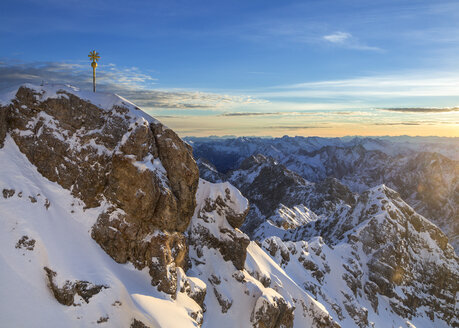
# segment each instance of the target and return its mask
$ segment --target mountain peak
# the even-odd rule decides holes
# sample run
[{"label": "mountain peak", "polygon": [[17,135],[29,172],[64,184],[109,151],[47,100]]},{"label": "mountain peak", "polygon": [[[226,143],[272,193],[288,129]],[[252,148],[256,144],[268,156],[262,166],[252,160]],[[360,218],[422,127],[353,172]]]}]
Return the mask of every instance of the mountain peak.
[{"label": "mountain peak", "polygon": [[[28,83],[26,83],[5,91],[0,95],[0,106],[6,106],[12,104],[15,100],[18,101],[24,100],[25,97],[31,97],[28,100],[37,103],[42,103],[50,99],[58,99],[67,98],[71,95],[92,104],[105,111],[112,111],[118,108],[122,107],[128,110],[127,115],[133,119],[141,117],[152,123],[157,123],[158,121],[141,110],[136,105],[124,98],[114,93],[102,92],[95,93],[90,91],[85,91],[75,86],[68,84],[49,84],[39,85]],[[32,94],[34,99],[29,95]]]},{"label": "mountain peak", "polygon": [[[175,261],[176,257],[166,256],[160,265],[153,265],[150,255],[171,252],[165,245],[160,252],[156,247],[172,240],[178,244],[185,244],[183,234],[188,224],[195,208],[195,194],[198,182],[198,170],[190,149],[175,133],[125,99],[115,94],[86,92],[67,85],[47,85],[39,86],[27,84],[19,87],[8,105],[1,107],[1,114],[7,118],[3,122],[0,136],[8,134],[28,159],[44,177],[70,191],[74,197],[82,200],[87,208],[104,207],[92,229],[92,236],[113,259],[122,263],[131,262],[138,268],[150,267],[153,284],[170,293],[175,292],[175,282],[164,279],[163,270],[169,265],[185,266],[184,259]],[[146,238],[157,230],[161,232],[157,238]]]}]

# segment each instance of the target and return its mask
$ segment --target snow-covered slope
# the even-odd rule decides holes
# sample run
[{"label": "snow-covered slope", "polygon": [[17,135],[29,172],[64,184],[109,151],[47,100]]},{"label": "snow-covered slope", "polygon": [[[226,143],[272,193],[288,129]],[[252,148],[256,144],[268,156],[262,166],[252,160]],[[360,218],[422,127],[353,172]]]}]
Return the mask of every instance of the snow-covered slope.
[{"label": "snow-covered slope", "polygon": [[191,149],[178,138],[176,134],[123,98],[112,94],[82,92],[70,86],[54,85],[23,85],[1,97],[0,118],[0,158],[2,170],[0,174],[2,241],[2,283],[9,296],[2,297],[1,321],[9,326],[31,326],[48,327],[50,318],[56,318],[53,326],[81,326],[102,325],[120,327],[195,327],[201,308],[186,292],[181,292],[181,284],[189,281],[185,277],[187,247],[184,234],[194,210],[198,177],[196,165],[191,155]]},{"label": "snow-covered slope", "polygon": [[323,306],[312,298],[301,286],[296,284],[258,245],[253,242],[235,226],[234,215],[244,213],[247,209],[248,203],[238,190],[228,183],[214,184],[201,179],[197,195],[198,205],[188,230],[188,237],[190,241],[190,257],[193,265],[187,274],[198,278],[207,283],[206,310],[203,327],[285,327],[337,327]]},{"label": "snow-covered slope", "polygon": [[[152,285],[148,270],[139,271],[131,264],[118,264],[111,259],[91,237],[90,231],[100,213],[104,211],[107,204],[91,209],[85,209],[82,201],[72,196],[70,192],[44,178],[19,150],[11,137],[7,137],[5,145],[0,151],[0,163],[2,170],[0,181],[4,197],[0,200],[1,226],[1,265],[0,278],[3,295],[0,305],[2,322],[15,327],[45,327],[54,326],[77,327],[103,326],[112,327],[141,327],[139,321],[149,327],[196,327],[199,323],[206,327],[248,327],[264,320],[276,320],[282,314],[288,328],[292,320],[296,327],[327,327],[332,322],[325,309],[292,280],[270,257],[246,236],[229,224],[227,218],[245,214],[248,204],[240,192],[228,183],[215,185],[202,180],[197,194],[198,204],[189,229],[190,257],[193,264],[186,275],[181,269],[178,280],[179,288],[174,296],[160,292]],[[60,304],[53,295],[45,267],[57,273],[53,282],[63,290],[67,280],[72,284],[83,280],[103,288],[86,301],[76,293],[70,306]],[[236,266],[225,258],[227,252],[232,252]],[[265,286],[267,281],[272,281],[271,287]],[[241,239],[247,241],[241,249]],[[223,312],[226,303],[229,308]],[[223,207],[227,212],[220,212]]]},{"label": "snow-covered slope", "polygon": [[[10,327],[128,327],[137,320],[151,327],[195,327],[193,320],[188,316],[187,308],[193,308],[193,301],[185,296],[173,300],[171,296],[157,291],[151,284],[151,278],[147,270],[139,271],[131,264],[118,264],[92,239],[90,231],[100,213],[104,211],[106,204],[94,209],[85,209],[83,202],[72,196],[70,191],[44,178],[19,150],[11,137],[7,137],[5,145],[0,151],[0,188],[3,193],[0,199],[0,242],[1,246],[0,263],[0,288],[2,296],[0,300],[0,318],[3,325]],[[63,288],[66,282],[86,281],[93,284],[105,287],[86,301],[79,295],[75,293],[72,303],[76,304],[68,306],[59,303],[48,286],[49,282],[45,268],[48,268],[56,273],[54,281],[59,288]],[[163,315],[167,312],[167,320]]]}]

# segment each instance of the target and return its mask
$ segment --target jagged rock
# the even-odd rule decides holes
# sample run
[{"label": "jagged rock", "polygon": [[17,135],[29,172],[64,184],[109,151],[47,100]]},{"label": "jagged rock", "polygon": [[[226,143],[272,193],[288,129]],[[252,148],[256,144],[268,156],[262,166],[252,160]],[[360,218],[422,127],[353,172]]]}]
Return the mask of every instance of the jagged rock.
[{"label": "jagged rock", "polygon": [[99,324],[107,322],[109,319],[109,317],[107,316],[102,317],[102,315],[97,321],[96,323]]},{"label": "jagged rock", "polygon": [[246,235],[235,229],[229,223],[227,218],[244,217],[247,212],[248,203],[246,199],[242,197],[239,191],[228,183],[221,184],[219,188],[209,188],[212,184],[200,179],[200,187],[196,198],[201,200],[201,206],[196,207],[195,214],[188,230],[188,239],[189,245],[194,247],[199,257],[203,255],[201,249],[205,247],[218,249],[225,261],[231,261],[238,270],[243,269],[246,256],[246,249],[250,241]]},{"label": "jagged rock", "polygon": [[[339,317],[344,317],[344,309],[359,327],[372,327],[367,310],[361,307],[362,299],[366,298],[370,303],[374,312],[379,315],[386,310],[381,308],[381,296],[388,300],[385,305],[402,318],[410,319],[414,317],[424,316],[438,318],[448,325],[454,325],[455,296],[459,287],[459,261],[447,238],[437,227],[415,212],[401,199],[399,194],[383,185],[371,189],[358,197],[354,205],[342,211],[330,222],[330,218],[322,218],[323,223],[319,224],[313,222],[297,228],[282,235],[283,241],[278,237],[271,237],[264,240],[263,245],[278,263],[285,266],[286,256],[281,253],[296,248],[295,252],[290,251],[289,266],[303,265],[305,273],[317,278],[319,284],[304,286],[309,290],[329,304]],[[343,284],[347,286],[347,292],[342,291],[345,298],[341,309],[338,296],[335,302],[321,291],[321,284],[326,286],[329,272],[342,272],[341,277]],[[325,267],[327,256],[338,256],[342,262],[340,269],[331,261],[331,268]],[[313,235],[309,235],[309,247],[304,247],[304,239],[306,235],[302,231],[323,236],[313,243],[311,239]],[[311,231],[310,225],[315,226]],[[294,242],[287,240],[299,240]]]},{"label": "jagged rock", "polygon": [[44,267],[48,281],[48,285],[57,301],[62,304],[68,306],[75,305],[74,300],[75,295],[79,295],[87,304],[93,296],[97,294],[103,289],[110,287],[103,285],[96,285],[86,281],[76,281],[72,282],[68,280],[66,280],[63,286],[59,287],[54,280],[57,274],[56,272],[52,270],[47,267]]},{"label": "jagged rock", "polygon": [[257,299],[257,300],[250,319],[254,328],[289,328],[293,327],[293,322],[294,318],[293,314],[294,308],[289,304],[279,295],[268,295],[264,294]]},{"label": "jagged rock", "polygon": [[13,189],[3,189],[2,192],[4,198],[6,199],[14,196],[15,192],[15,190]]},{"label": "jagged rock", "polygon": [[200,307],[204,309],[204,302],[207,291],[207,288],[204,282],[196,278],[188,277],[187,276],[182,286],[180,292],[184,292],[197,303]]},{"label": "jagged rock", "polygon": [[223,296],[218,290],[216,287],[213,287],[213,290],[216,297],[221,308],[222,313],[227,313],[228,311],[231,307],[233,303],[233,300],[228,299]]},{"label": "jagged rock", "polygon": [[100,216],[96,224],[92,230],[92,236],[101,246],[110,255],[119,263],[124,263],[130,260],[137,269],[142,269],[148,266],[152,281],[153,286],[158,286],[158,290],[166,292],[170,294],[175,294],[177,286],[177,274],[176,269],[179,267],[187,269],[188,265],[188,250],[185,238],[183,233],[154,230],[154,226],[133,225],[126,222],[126,215],[118,210],[114,210],[109,214],[107,212]]},{"label": "jagged rock", "polygon": [[[186,269],[187,249],[183,233],[188,225],[195,207],[195,194],[198,182],[198,168],[192,156],[192,150],[176,134],[123,99],[113,95],[106,95],[111,104],[100,106],[84,99],[87,95],[68,87],[42,87],[24,86],[19,88],[10,105],[0,108],[1,115],[6,116],[7,130],[19,148],[43,176],[71,191],[73,195],[83,200],[87,207],[96,207],[104,200],[110,204],[105,212],[100,215],[92,231],[92,236],[110,256],[120,263],[131,261],[139,269],[148,266],[152,275],[152,283],[162,290],[174,295],[176,286],[175,268],[179,266]],[[0,138],[3,134],[5,120],[1,120]],[[161,232],[152,239],[147,237],[157,232]],[[164,281],[166,276],[172,277],[170,282]],[[158,258],[156,264],[151,261],[152,257]]]},{"label": "jagged rock", "polygon": [[344,306],[346,310],[351,317],[359,328],[365,328],[369,327],[368,313],[367,309],[358,305],[355,301],[353,302],[351,297],[348,295],[344,293],[344,297],[345,295],[346,299],[344,302]]},{"label": "jagged rock", "polygon": [[268,251],[268,253],[272,256],[277,256],[275,255],[279,253],[279,254],[282,259],[281,266],[287,265],[290,260],[290,253],[287,247],[285,247],[278,237],[272,237],[264,240],[262,244],[262,247]]},{"label": "jagged rock", "polygon": [[[260,154],[248,159],[241,164],[241,170],[257,173],[252,182],[248,184],[242,176],[241,180],[238,179],[239,173],[238,171],[233,172],[229,180],[237,186],[241,191],[245,195],[258,207],[263,214],[268,216],[272,214],[279,204],[289,205],[285,199],[291,195],[289,188],[296,185],[306,185],[305,180],[293,172],[286,170],[284,166],[280,165],[272,158],[267,158]],[[256,197],[255,194],[259,194],[262,189],[265,197]]]},{"label": "jagged rock", "polygon": [[159,149],[159,156],[163,165],[166,170],[168,179],[172,188],[172,191],[178,200],[179,217],[184,218],[176,223],[176,229],[181,232],[185,231],[188,226],[190,218],[193,214],[196,205],[195,196],[197,190],[198,184],[199,171],[195,162],[192,156],[192,148],[178,137],[175,132],[165,127],[159,123],[155,123],[152,127],[156,143]]},{"label": "jagged rock", "polygon": [[393,164],[386,168],[384,183],[399,192],[402,198],[413,207],[420,214],[427,218],[431,219],[449,238],[450,243],[459,250],[459,167],[458,162],[440,154],[428,152],[420,152],[403,163],[404,165],[400,168]]},{"label": "jagged rock", "polygon": [[259,154],[245,159],[238,169],[227,173],[224,177],[241,190],[243,194],[251,203],[250,210],[244,223],[240,228],[252,238],[261,239],[265,236],[262,230],[266,221],[272,222],[282,229],[291,229],[317,219],[317,215],[331,215],[345,206],[350,206],[355,203],[355,195],[345,186],[336,179],[329,178],[317,183],[311,183],[285,167],[272,158]]},{"label": "jagged rock", "polygon": [[199,170],[200,177],[205,180],[214,183],[220,183],[224,181],[223,173],[222,175],[213,164],[206,159],[204,158],[197,158],[196,162],[198,166]]},{"label": "jagged rock", "polygon": [[33,239],[29,239],[29,237],[25,235],[24,234],[18,241],[14,247],[20,249],[18,248],[25,249],[31,251],[34,249],[36,241]]},{"label": "jagged rock", "polygon": [[149,326],[145,325],[142,321],[135,319],[133,319],[132,324],[131,322],[130,328],[150,328]]},{"label": "jagged rock", "polygon": [[3,108],[0,107],[0,148],[3,148],[6,135],[7,131],[7,110]]},{"label": "jagged rock", "polygon": [[293,229],[310,222],[317,220],[317,215],[312,211],[303,205],[294,206],[292,209],[282,204],[276,209],[275,214],[266,219],[267,221],[276,225],[276,226],[285,230]]}]

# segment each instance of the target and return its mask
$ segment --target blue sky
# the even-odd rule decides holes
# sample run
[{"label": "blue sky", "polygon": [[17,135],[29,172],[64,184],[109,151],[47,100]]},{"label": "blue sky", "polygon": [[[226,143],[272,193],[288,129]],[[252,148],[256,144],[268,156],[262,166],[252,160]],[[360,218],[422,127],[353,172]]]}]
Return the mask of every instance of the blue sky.
[{"label": "blue sky", "polygon": [[118,92],[134,101],[183,135],[227,134],[246,135],[282,135],[406,134],[459,135],[459,111],[450,108],[459,106],[459,1],[330,1],[324,0],[306,1],[100,1],[15,0],[0,2],[0,86],[31,81],[66,82],[89,88],[91,75],[87,53],[95,48],[102,56],[98,70],[100,90]]}]

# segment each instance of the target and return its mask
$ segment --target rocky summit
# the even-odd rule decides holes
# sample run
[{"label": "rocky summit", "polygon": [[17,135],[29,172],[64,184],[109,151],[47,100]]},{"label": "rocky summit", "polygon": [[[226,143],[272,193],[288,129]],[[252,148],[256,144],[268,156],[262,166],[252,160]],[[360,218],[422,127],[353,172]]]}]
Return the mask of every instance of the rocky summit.
[{"label": "rocky summit", "polygon": [[[6,130],[20,150],[37,169],[42,176],[71,191],[73,196],[82,200],[87,208],[99,207],[104,204],[105,210],[99,215],[96,223],[92,228],[92,236],[113,259],[120,263],[132,262],[137,269],[149,268],[153,284],[170,293],[175,293],[175,266],[186,268],[187,248],[183,234],[189,222],[195,206],[195,196],[198,180],[198,170],[189,148],[175,133],[147,115],[127,101],[115,96],[98,96],[92,102],[84,98],[93,95],[83,94],[69,87],[36,88],[32,86],[24,86],[19,88],[10,104],[2,108],[6,123]],[[151,262],[153,257],[158,259],[159,265]]]},{"label": "rocky summit", "polygon": [[[0,321],[10,327],[43,327],[52,322],[64,327],[236,327],[279,328],[304,327],[323,328],[356,327],[458,327],[457,308],[459,260],[447,236],[435,223],[445,227],[457,213],[457,163],[443,150],[442,154],[419,152],[412,148],[406,154],[381,152],[373,142],[371,152],[356,141],[322,143],[310,139],[310,149],[299,151],[305,141],[295,139],[293,144],[285,143],[289,156],[278,158],[279,153],[269,141],[252,141],[257,146],[240,146],[238,140],[228,141],[230,147],[241,147],[237,156],[220,152],[213,142],[182,141],[177,134],[124,98],[113,94],[85,92],[68,85],[37,85],[26,84],[9,90],[0,96],[0,288],[5,296],[0,299]],[[190,144],[204,157],[195,162]],[[455,241],[454,226],[446,231]],[[439,191],[434,195],[427,191],[433,188]]]}]

